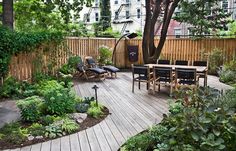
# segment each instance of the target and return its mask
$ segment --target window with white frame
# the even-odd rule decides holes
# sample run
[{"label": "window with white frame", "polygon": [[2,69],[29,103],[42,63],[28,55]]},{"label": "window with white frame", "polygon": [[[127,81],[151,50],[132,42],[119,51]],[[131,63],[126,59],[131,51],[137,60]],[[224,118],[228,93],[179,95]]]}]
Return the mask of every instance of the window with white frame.
[{"label": "window with white frame", "polygon": [[140,18],[141,16],[141,10],[139,9],[137,9],[137,18]]},{"label": "window with white frame", "polygon": [[87,12],[86,14],[84,14],[86,22],[90,22],[90,16]]},{"label": "window with white frame", "polygon": [[95,7],[99,7],[99,0],[95,0]]},{"label": "window with white frame", "polygon": [[96,22],[99,21],[99,13],[97,11],[95,14],[95,20]]},{"label": "window with white frame", "polygon": [[119,12],[115,11],[115,19],[118,19],[118,13]]},{"label": "window with white frame", "polygon": [[222,7],[225,13],[226,12],[227,13],[228,12],[228,8],[229,4],[228,5],[228,0],[223,0],[222,3]]},{"label": "window with white frame", "polygon": [[177,29],[179,28],[175,29],[174,30],[174,35],[177,37],[175,38],[180,38],[181,33],[181,29]]},{"label": "window with white frame", "polygon": [[129,19],[130,18],[130,14],[129,11],[126,11],[126,19]]}]

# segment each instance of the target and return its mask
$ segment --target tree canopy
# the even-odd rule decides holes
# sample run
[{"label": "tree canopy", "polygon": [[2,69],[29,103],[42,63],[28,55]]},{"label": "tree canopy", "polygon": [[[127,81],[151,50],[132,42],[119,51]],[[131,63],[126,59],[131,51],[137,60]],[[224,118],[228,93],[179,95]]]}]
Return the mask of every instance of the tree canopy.
[{"label": "tree canopy", "polygon": [[216,33],[217,30],[227,30],[227,24],[231,21],[227,18],[229,18],[231,14],[227,12],[222,8],[219,5],[222,0],[196,0],[192,1],[186,0],[182,0],[179,4],[179,10],[174,17],[177,21],[182,22],[188,23],[191,27],[189,29],[192,35],[199,37],[204,37],[204,35],[208,34],[212,34]]}]

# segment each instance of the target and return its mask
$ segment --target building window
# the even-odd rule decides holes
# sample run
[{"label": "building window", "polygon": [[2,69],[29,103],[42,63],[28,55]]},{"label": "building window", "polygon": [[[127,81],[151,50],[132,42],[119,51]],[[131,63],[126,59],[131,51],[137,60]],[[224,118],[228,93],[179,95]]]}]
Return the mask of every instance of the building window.
[{"label": "building window", "polygon": [[225,13],[226,12],[227,14],[228,10],[228,1],[227,0],[223,0],[222,3],[222,7]]},{"label": "building window", "polygon": [[126,0],[126,4],[130,4],[130,0]]},{"label": "building window", "polygon": [[118,11],[115,11],[115,19],[118,19]]},{"label": "building window", "polygon": [[118,4],[118,0],[115,0],[114,3],[117,4]]},{"label": "building window", "polygon": [[95,7],[99,7],[99,0],[95,0]]},{"label": "building window", "polygon": [[126,11],[126,19],[129,19],[130,18],[129,11]]},{"label": "building window", "polygon": [[137,0],[137,2],[140,2],[140,0]]},{"label": "building window", "polygon": [[96,11],[95,16],[95,21],[99,21],[99,15]]},{"label": "building window", "polygon": [[181,33],[181,29],[174,29],[174,35],[177,37],[175,38],[180,38]]},{"label": "building window", "polygon": [[137,18],[140,18],[141,14],[141,13],[140,9],[137,9]]},{"label": "building window", "polygon": [[86,22],[90,22],[90,15],[87,13],[88,14],[84,14]]}]

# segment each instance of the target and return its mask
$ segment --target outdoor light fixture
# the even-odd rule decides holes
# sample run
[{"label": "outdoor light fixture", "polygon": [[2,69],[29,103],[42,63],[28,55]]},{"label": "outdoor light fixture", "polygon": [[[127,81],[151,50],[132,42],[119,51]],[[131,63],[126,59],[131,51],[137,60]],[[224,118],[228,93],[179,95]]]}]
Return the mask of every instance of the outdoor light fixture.
[{"label": "outdoor light fixture", "polygon": [[95,90],[95,96],[96,106],[98,106],[97,93],[97,89],[100,88],[96,85],[95,85],[91,88]]},{"label": "outdoor light fixture", "polygon": [[123,35],[122,35],[116,43],[113,51],[112,57],[112,61],[116,67],[116,57],[114,56],[116,51],[116,48],[118,44],[122,38],[126,37],[130,39],[132,39],[138,36],[137,33],[127,33]]}]

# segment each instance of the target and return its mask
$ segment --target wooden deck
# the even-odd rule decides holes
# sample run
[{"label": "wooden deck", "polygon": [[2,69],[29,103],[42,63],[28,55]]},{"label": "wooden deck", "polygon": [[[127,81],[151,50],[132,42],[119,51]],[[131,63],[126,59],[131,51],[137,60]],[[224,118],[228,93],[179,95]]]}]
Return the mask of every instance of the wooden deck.
[{"label": "wooden deck", "polygon": [[[82,97],[89,96],[94,96],[94,91],[91,87],[95,84],[99,87],[98,92],[98,98],[99,102],[103,104],[109,108],[111,114],[103,121],[95,126],[80,132],[67,136],[50,141],[29,146],[12,150],[10,151],[115,151],[130,137],[146,129],[152,125],[161,121],[163,113],[168,113],[168,106],[167,102],[168,96],[168,92],[167,88],[161,88],[161,92],[157,93],[154,95],[148,93],[144,84],[139,91],[135,85],[135,93],[131,92],[132,81],[131,77],[131,73],[127,72],[122,72],[118,74],[118,79],[106,79],[105,81],[97,82],[87,82],[85,81],[75,82],[75,89],[77,94]],[[221,83],[219,83],[216,77],[209,76],[208,80],[208,84],[221,89],[229,89],[230,87]],[[204,83],[201,81],[201,85]]]}]

